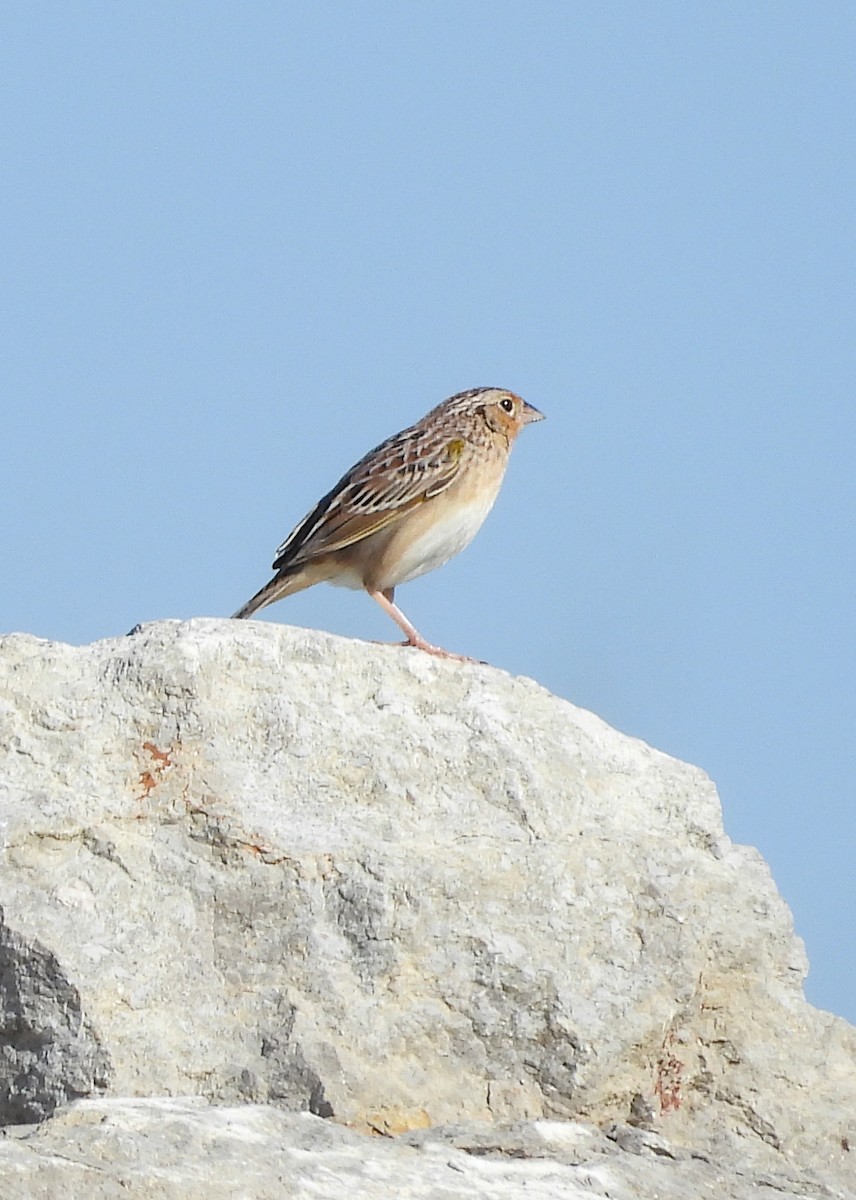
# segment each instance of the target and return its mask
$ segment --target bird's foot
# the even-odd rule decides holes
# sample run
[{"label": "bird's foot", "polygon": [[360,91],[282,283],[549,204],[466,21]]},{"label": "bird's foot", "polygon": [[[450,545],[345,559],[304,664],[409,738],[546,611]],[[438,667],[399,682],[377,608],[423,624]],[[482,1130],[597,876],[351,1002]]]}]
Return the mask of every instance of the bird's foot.
[{"label": "bird's foot", "polygon": [[470,663],[475,663],[478,661],[470,657],[451,652],[427,642],[421,637],[411,638],[398,644],[405,647],[410,647],[418,649],[435,657],[456,661]]},{"label": "bird's foot", "polygon": [[408,640],[397,642],[374,640],[373,644],[377,645],[392,646],[418,649],[435,657],[456,661],[470,663],[480,663],[480,661],[467,656],[454,653],[432,644],[420,638],[419,640]]}]

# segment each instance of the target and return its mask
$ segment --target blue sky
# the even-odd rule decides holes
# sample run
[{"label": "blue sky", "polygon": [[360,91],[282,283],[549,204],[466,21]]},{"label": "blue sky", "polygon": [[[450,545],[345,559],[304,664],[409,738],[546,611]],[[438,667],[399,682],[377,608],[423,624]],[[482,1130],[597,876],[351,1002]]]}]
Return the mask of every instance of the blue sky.
[{"label": "blue sky", "polygon": [[[474,544],[448,567],[402,588],[396,599],[428,639],[531,677],[624,730],[707,769],[720,788],[729,835],[760,847],[808,945],[810,1001],[856,1020],[856,751],[854,289],[856,98],[856,6],[843,3],[445,3],[65,3],[6,3],[0,18],[2,133],[0,384],[3,401],[0,627],[81,643],[122,633],[138,620],[229,614],[266,580],[274,549],[300,517],[359,455],[454,391],[485,384],[515,388],[548,416],[520,437],[499,504]],[[319,587],[267,610],[266,618],[372,639],[396,634],[368,597]]]}]

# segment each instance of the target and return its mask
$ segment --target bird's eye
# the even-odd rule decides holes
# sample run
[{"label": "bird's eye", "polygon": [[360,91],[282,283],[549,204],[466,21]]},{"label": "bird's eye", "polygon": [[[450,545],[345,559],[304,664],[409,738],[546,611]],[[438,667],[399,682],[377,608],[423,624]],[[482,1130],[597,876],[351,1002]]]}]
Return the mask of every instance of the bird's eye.
[{"label": "bird's eye", "polygon": [[509,397],[505,397],[500,402],[500,407],[508,414],[512,413],[514,408],[513,400]]}]

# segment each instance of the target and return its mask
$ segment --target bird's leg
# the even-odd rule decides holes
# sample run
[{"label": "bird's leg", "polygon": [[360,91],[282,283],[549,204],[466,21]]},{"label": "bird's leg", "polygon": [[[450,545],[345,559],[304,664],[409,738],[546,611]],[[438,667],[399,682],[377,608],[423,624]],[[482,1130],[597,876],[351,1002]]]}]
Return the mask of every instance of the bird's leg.
[{"label": "bird's leg", "polygon": [[398,625],[407,636],[407,641],[403,645],[417,648],[437,657],[443,657],[463,661],[475,661],[462,656],[458,655],[428,643],[418,632],[400,609],[394,602],[394,589],[390,588],[383,591],[377,590],[369,590],[369,594]]}]

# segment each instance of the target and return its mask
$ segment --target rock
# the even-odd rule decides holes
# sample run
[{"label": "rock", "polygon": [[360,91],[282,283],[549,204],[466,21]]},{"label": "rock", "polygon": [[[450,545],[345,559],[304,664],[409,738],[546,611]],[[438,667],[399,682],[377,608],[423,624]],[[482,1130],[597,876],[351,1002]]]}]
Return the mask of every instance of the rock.
[{"label": "rock", "polygon": [[0,1110],[6,1123],[40,1121],[52,1113],[58,1104],[104,1089],[109,1081],[109,1059],[95,1032],[83,1013],[79,991],[65,976],[56,956],[36,941],[27,942],[6,926],[0,909],[0,1062]]},{"label": "rock", "polygon": [[35,1197],[69,1200],[183,1200],[280,1200],[284,1197],[341,1200],[342,1195],[369,1200],[516,1200],[589,1200],[596,1196],[618,1200],[758,1200],[759,1195],[833,1200],[844,1195],[799,1172],[747,1176],[736,1166],[726,1173],[702,1157],[668,1146],[652,1133],[627,1153],[595,1127],[574,1122],[539,1121],[487,1127],[473,1123],[400,1138],[370,1138],[307,1113],[292,1114],[270,1106],[211,1107],[204,1099],[149,1099],[82,1100],[39,1127],[22,1127],[0,1144],[0,1184],[4,1200],[31,1200]]},{"label": "rock", "polygon": [[[793,1195],[844,1195],[856,1176],[847,1146],[856,1144],[856,1030],[803,1001],[804,953],[762,858],[724,835],[716,791],[702,772],[630,739],[530,682],[494,670],[263,623],[198,620],[149,624],[135,635],[76,649],[16,634],[0,639],[0,907],[0,1121],[38,1121],[74,1097],[107,1095],[60,1110],[36,1130],[2,1144],[37,1174],[68,1138],[88,1156],[113,1120],[143,1147],[174,1136],[190,1157],[178,1189],[137,1193],[186,1196],[193,1147],[233,1122],[238,1143],[260,1121],[259,1143],[312,1127],[375,1154],[428,1163],[436,1129],[526,1129],[591,1127],[603,1152],[625,1163],[649,1160],[675,1180],[725,1164],[731,1181],[773,1179],[816,1188]],[[195,1095],[222,1107],[145,1105],[115,1098]],[[426,1139],[417,1144],[358,1136],[366,1131]]]}]

